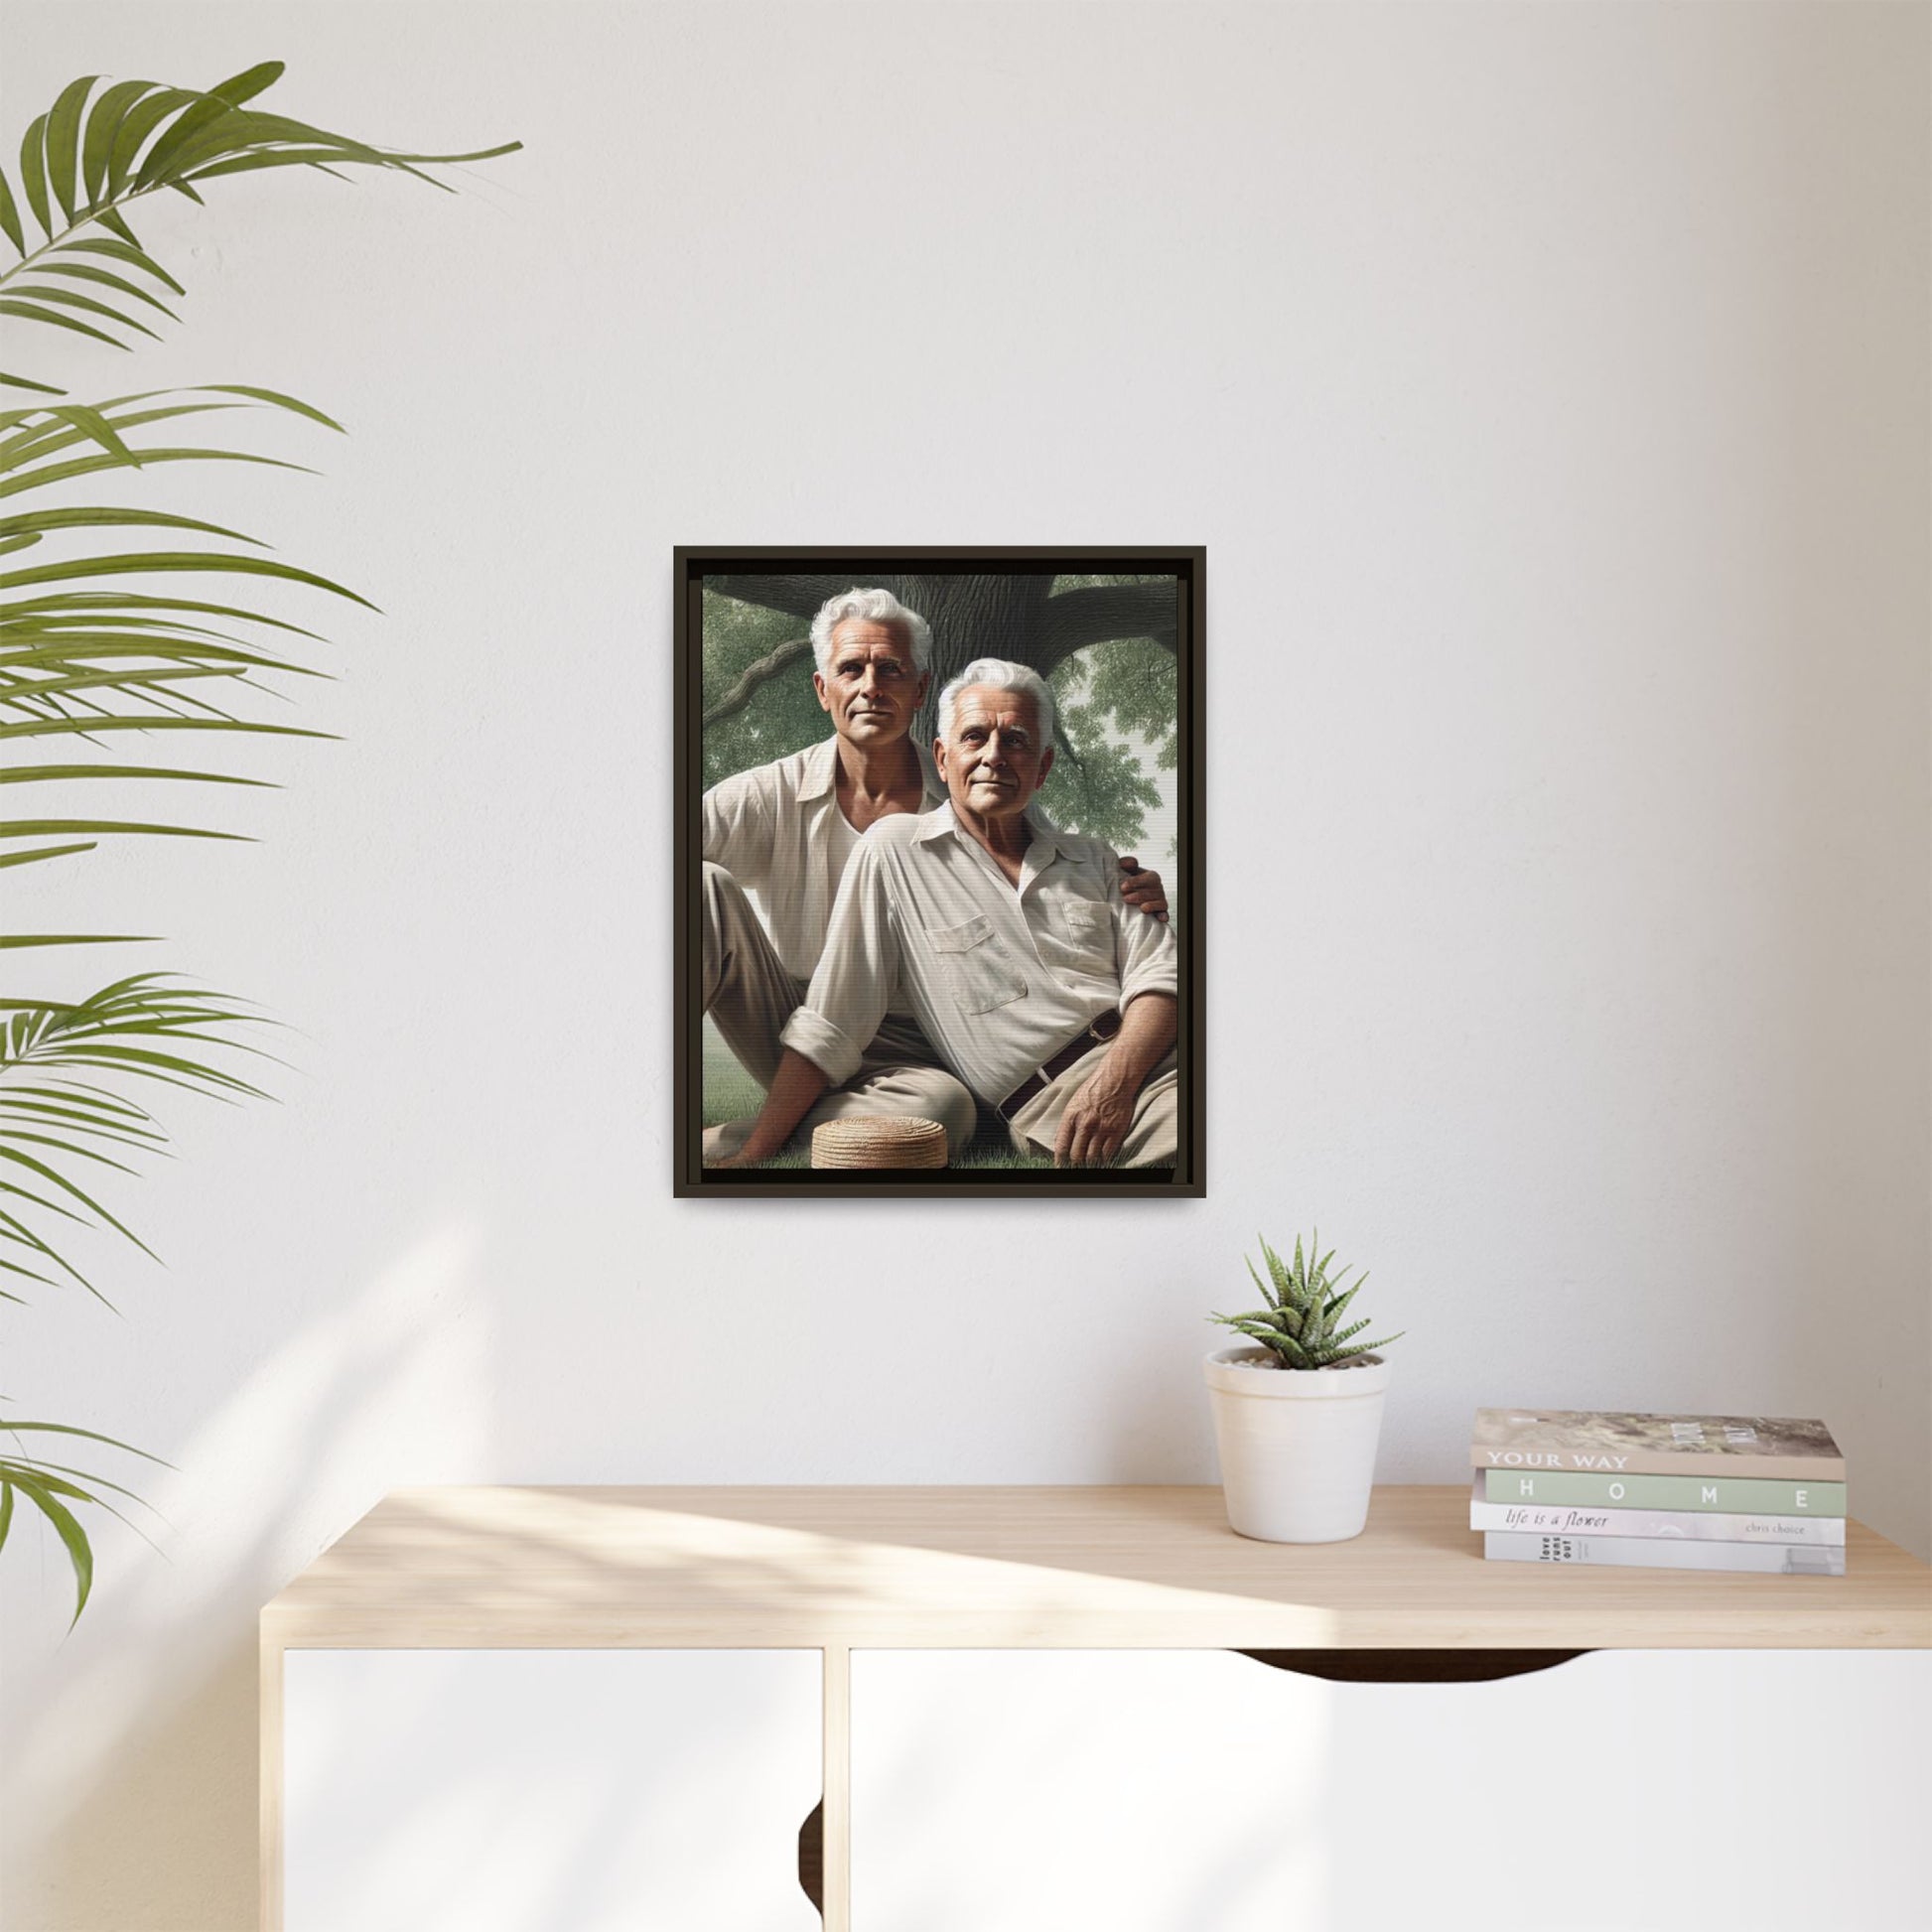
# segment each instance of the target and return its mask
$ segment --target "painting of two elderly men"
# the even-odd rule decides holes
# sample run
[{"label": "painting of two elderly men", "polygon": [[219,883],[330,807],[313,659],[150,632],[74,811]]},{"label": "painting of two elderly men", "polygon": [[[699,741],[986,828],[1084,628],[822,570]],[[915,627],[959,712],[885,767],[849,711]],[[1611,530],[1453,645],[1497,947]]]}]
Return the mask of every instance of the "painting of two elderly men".
[{"label": "painting of two elderly men", "polygon": [[1186,892],[1192,849],[1182,714],[1194,556],[1170,569],[999,570],[727,569],[691,573],[685,648],[697,661],[681,682],[699,727],[684,767],[683,1037],[697,1047],[681,1085],[684,1192],[722,1189],[751,1174],[809,1184],[828,1167],[920,1178],[922,1191],[1139,1182],[1149,1191],[1199,1191],[1184,1015],[1193,997]]}]

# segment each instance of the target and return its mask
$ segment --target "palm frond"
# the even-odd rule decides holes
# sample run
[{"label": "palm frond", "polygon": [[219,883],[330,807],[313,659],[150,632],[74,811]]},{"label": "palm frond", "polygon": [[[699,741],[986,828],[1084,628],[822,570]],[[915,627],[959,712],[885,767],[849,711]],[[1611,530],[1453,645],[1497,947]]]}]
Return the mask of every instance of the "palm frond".
[{"label": "palm frond", "polygon": [[[308,474],[287,458],[202,440],[203,419],[266,410],[341,429],[313,404],[255,384],[146,391],[84,404],[36,373],[6,373],[0,381],[35,400],[0,413],[0,501],[36,498],[0,517],[0,556],[25,560],[0,574],[0,740],[81,739],[92,753],[0,767],[0,784],[150,783],[260,787],[271,781],[188,762],[149,763],[118,753],[158,732],[326,737],[258,717],[255,704],[288,678],[324,675],[306,656],[318,633],[259,604],[264,591],[368,602],[333,579],[272,557],[247,533],[171,511],[46,501],[45,492],[97,478],[187,463],[242,464]],[[15,186],[0,166],[0,234],[17,259],[0,269],[0,317],[39,327],[50,346],[91,343],[126,350],[175,322],[184,287],[136,235],[128,210],[166,188],[200,205],[201,184],[264,168],[386,169],[445,187],[428,169],[512,152],[516,142],[467,155],[387,151],[251,105],[284,71],[270,61],[204,90],[89,75],[70,82],[25,133]],[[146,1157],[167,1157],[167,1131],[126,1089],[173,1088],[230,1101],[265,1097],[235,1066],[261,1018],[226,996],[148,972],[122,978],[78,1001],[0,995],[0,1302],[21,1303],[26,1289],[94,1288],[68,1253],[75,1232],[106,1230],[144,1246],[103,1196]],[[77,1620],[92,1587],[93,1554],[81,1513],[134,1492],[97,1474],[27,1452],[0,1455],[0,1549],[24,1498],[59,1537],[74,1573]],[[74,860],[121,836],[239,839],[243,833],[144,814],[51,815],[29,811],[0,820],[0,870]],[[127,935],[6,933],[0,954],[120,941]],[[130,549],[103,531],[171,531],[230,547]],[[0,1421],[0,1434],[51,1433],[124,1450],[113,1439],[62,1424]]]},{"label": "palm frond", "polygon": [[19,1448],[14,1453],[0,1453],[0,1551],[17,1523],[16,1497],[24,1497],[54,1529],[67,1555],[75,1585],[74,1622],[86,1606],[95,1571],[91,1542],[72,1505],[100,1508],[144,1534],[108,1497],[114,1495],[140,1504],[134,1490],[85,1469],[26,1453],[22,1437],[46,1434],[104,1446],[167,1467],[160,1458],[99,1433],[63,1424],[0,1418],[0,1437],[10,1437]]},{"label": "palm frond", "polygon": [[[246,531],[158,508],[34,502],[0,516],[0,551],[32,549],[33,561],[0,573],[0,741],[77,738],[91,745],[145,741],[158,732],[322,739],[326,734],[260,717],[254,706],[283,678],[327,675],[267,638],[317,641],[317,633],[250,601],[235,604],[170,586],[171,577],[246,585],[252,580],[371,606],[354,591],[323,575],[260,553],[266,547]],[[37,494],[78,470],[139,470],[154,458],[223,461],[245,452],[153,449],[162,425],[208,410],[291,416],[337,430],[333,418],[298,398],[250,384],[137,393],[94,404],[72,402],[0,412],[0,486]],[[0,822],[0,870],[80,860],[105,837],[162,836],[239,839],[241,832],[133,814]],[[126,528],[189,532],[235,548],[122,550],[102,534]],[[75,765],[50,762],[0,772],[7,782],[64,782],[78,774]],[[245,782],[222,770],[144,769],[208,782]],[[21,934],[18,942],[44,944],[102,935]],[[94,766],[97,775],[132,775],[144,766]],[[29,837],[53,841],[18,850],[9,841]],[[54,545],[80,553],[42,559]]]},{"label": "palm frond", "polygon": [[[156,336],[154,321],[176,318],[157,290],[183,296],[183,288],[140,242],[127,217],[132,205],[167,188],[199,204],[201,183],[267,168],[300,167],[337,175],[357,167],[405,174],[439,188],[448,187],[427,170],[509,154],[519,143],[463,153],[433,154],[386,149],[249,105],[283,74],[283,63],[268,61],[203,91],[130,78],[101,86],[102,75],[87,75],[70,82],[28,130],[19,155],[20,197],[0,169],[0,231],[18,259],[0,272],[0,315],[125,349],[131,337]],[[6,376],[0,382],[45,393],[61,393],[37,377]]]},{"label": "palm frond", "polygon": [[15,1004],[0,1026],[0,1188],[15,1198],[6,1233],[98,1297],[99,1292],[62,1247],[63,1236],[45,1218],[111,1230],[150,1253],[131,1228],[74,1177],[76,1161],[133,1174],[123,1154],[163,1154],[168,1137],[147,1110],[99,1085],[92,1075],[176,1086],[220,1099],[263,1098],[265,1092],[233,1069],[232,1058],[240,1053],[272,1058],[238,1031],[264,1023],[230,996],[182,984],[166,974],[126,976],[74,1003]]},{"label": "palm frond", "polygon": [[[282,62],[269,60],[207,89],[163,86],[155,81],[115,81],[101,88],[98,72],[70,82],[28,130],[19,150],[19,195],[0,169],[0,231],[19,258],[0,272],[0,315],[126,349],[130,337],[156,337],[153,319],[177,319],[157,290],[186,295],[183,285],[146,250],[127,219],[127,207],[165,188],[200,203],[198,183],[266,168],[311,168],[330,175],[350,168],[380,168],[447,189],[428,169],[511,154],[517,141],[459,155],[421,155],[380,147],[248,104],[282,77]],[[36,376],[5,376],[0,381],[55,395],[59,390]]]}]

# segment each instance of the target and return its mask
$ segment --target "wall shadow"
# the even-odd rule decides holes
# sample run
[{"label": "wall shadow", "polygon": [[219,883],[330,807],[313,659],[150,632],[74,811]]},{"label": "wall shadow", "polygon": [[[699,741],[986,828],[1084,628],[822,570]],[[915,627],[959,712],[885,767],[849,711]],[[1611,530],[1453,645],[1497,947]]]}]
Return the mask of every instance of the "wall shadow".
[{"label": "wall shadow", "polygon": [[257,1666],[253,1632],[229,1639],[185,1702],[158,1716],[143,1717],[118,1742],[104,1769],[38,1844],[27,1884],[7,1901],[8,1932],[255,1932],[257,1924],[256,1832]]}]

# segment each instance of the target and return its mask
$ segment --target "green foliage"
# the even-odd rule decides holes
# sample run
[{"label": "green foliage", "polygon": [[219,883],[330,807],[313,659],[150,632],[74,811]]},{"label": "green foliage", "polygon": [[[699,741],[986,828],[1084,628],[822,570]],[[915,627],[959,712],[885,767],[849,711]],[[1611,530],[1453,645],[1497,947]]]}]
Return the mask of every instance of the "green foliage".
[{"label": "green foliage", "polygon": [[1316,1259],[1318,1235],[1311,1235],[1307,1258],[1299,1235],[1292,1265],[1284,1262],[1263,1238],[1261,1246],[1269,1274],[1265,1281],[1250,1261],[1246,1262],[1267,1307],[1238,1315],[1212,1314],[1209,1319],[1233,1328],[1273,1351],[1283,1369],[1318,1369],[1343,1364],[1402,1338],[1400,1333],[1382,1340],[1355,1342],[1351,1339],[1370,1324],[1363,1318],[1342,1327],[1340,1318],[1367,1278],[1365,1273],[1346,1286],[1346,1272],[1331,1278],[1332,1250]]},{"label": "green foliage", "polygon": [[1143,639],[1094,645],[1066,659],[1052,674],[1059,742],[1048,803],[1057,822],[1127,851],[1144,841],[1147,811],[1159,807],[1162,792],[1128,739],[1139,736],[1154,741],[1157,768],[1173,764],[1174,661],[1172,654]]},{"label": "green foliage", "polygon": [[55,1286],[65,1280],[106,1299],[64,1251],[70,1227],[108,1228],[151,1254],[139,1237],[72,1176],[100,1168],[132,1175],[126,1157],[165,1151],[169,1138],[153,1114],[118,1088],[170,1086],[224,1098],[262,1098],[262,1091],[206,1053],[247,1051],[227,1029],[255,1019],[222,995],[177,986],[165,975],[129,976],[70,1005],[20,1003],[0,1027],[0,1232],[12,1253],[0,1255],[0,1267],[13,1283],[0,1297],[20,1303],[19,1283]]},{"label": "green foliage", "polygon": [[[1145,811],[1159,807],[1162,793],[1134,745],[1137,740],[1152,748],[1154,769],[1173,770],[1177,761],[1176,660],[1173,652],[1150,638],[1121,638],[1088,646],[1065,659],[1052,674],[1061,745],[1052,779],[1052,808],[1057,819],[1071,829],[1097,836],[1125,852],[1145,838]],[[1168,580],[1127,577],[1061,577],[1054,591]]]},{"label": "green foliage", "polygon": [[18,1447],[14,1454],[0,1455],[0,1549],[4,1547],[16,1513],[16,1499],[23,1496],[48,1521],[63,1544],[74,1576],[76,1598],[72,1621],[76,1623],[90,1595],[94,1570],[93,1556],[88,1532],[69,1506],[73,1502],[105,1509],[124,1522],[128,1520],[108,1497],[112,1494],[137,1503],[141,1500],[125,1487],[85,1469],[29,1454],[22,1440],[28,1434],[48,1433],[102,1445],[159,1463],[161,1459],[108,1437],[66,1425],[38,1421],[10,1420],[0,1424],[0,1432],[12,1438]]},{"label": "green foliage", "polygon": [[[160,291],[179,297],[187,292],[141,244],[125,212],[132,204],[165,189],[201,205],[201,185],[226,175],[298,166],[333,174],[355,166],[397,171],[442,188],[425,167],[490,158],[512,151],[516,143],[468,154],[428,155],[386,150],[249,105],[283,75],[284,64],[269,61],[202,91],[128,79],[95,90],[99,74],[73,80],[29,128],[20,149],[21,198],[0,169],[0,231],[20,259],[0,273],[0,315],[128,350],[131,336],[159,339],[155,321],[177,319]],[[0,374],[0,383],[48,395],[66,393],[37,377]]]},{"label": "green foliage", "polygon": [[[703,786],[709,788],[723,778],[796,752],[829,735],[831,723],[817,700],[811,679],[813,663],[808,649],[759,686],[742,707],[705,726]],[[809,620],[757,606],[706,589],[703,599],[703,708],[708,715],[742,678],[783,645],[807,637]]]},{"label": "green foliage", "polygon": [[[147,747],[328,736],[256,715],[283,680],[322,675],[302,658],[318,634],[258,607],[261,586],[368,603],[332,580],[269,556],[253,536],[175,511],[67,501],[67,485],[192,462],[301,469],[275,456],[207,443],[199,434],[212,414],[252,423],[266,413],[339,429],[325,413],[286,394],[246,383],[146,391],[83,404],[39,374],[0,377],[36,400],[0,415],[0,742],[31,759],[0,767],[0,785],[132,785],[255,787],[268,781],[216,768],[196,750],[151,763]],[[387,151],[250,106],[283,72],[282,63],[265,63],[205,91],[89,76],[73,81],[29,128],[20,150],[19,195],[0,169],[0,234],[19,258],[0,271],[0,318],[59,348],[95,344],[124,351],[157,337],[186,290],[137,237],[127,209],[166,189],[199,206],[202,183],[258,169],[366,167],[407,174],[441,188],[425,167],[506,153],[435,156]],[[79,1286],[105,1302],[69,1247],[76,1229],[143,1242],[99,1197],[136,1158],[166,1151],[164,1127],[132,1093],[164,1086],[231,1100],[264,1097],[231,1067],[257,1018],[228,997],[149,973],[119,979],[78,1000],[0,997],[0,1300],[22,1304],[24,1289]],[[245,835],[143,810],[96,816],[17,808],[0,819],[0,871],[77,860],[123,837],[236,840]],[[60,1536],[75,1575],[76,1618],[92,1585],[92,1547],[72,1504],[110,1508],[119,1484],[24,1453],[0,1458],[0,1548],[24,1496]],[[0,954],[124,941],[127,933],[6,933]],[[113,1439],[62,1424],[0,1421],[0,1431],[57,1433],[141,1455]]]},{"label": "green foliage", "polygon": [[[1149,639],[1119,639],[1083,648],[1062,661],[1051,674],[1058,724],[1056,760],[1044,801],[1056,823],[1131,851],[1145,838],[1147,811],[1160,807],[1161,793],[1135,741],[1150,746],[1155,768],[1173,769],[1176,760],[1175,664],[1172,651]],[[802,749],[826,736],[831,727],[812,689],[809,651],[785,660],[765,678],[759,674],[786,645],[806,638],[809,620],[706,590],[703,607],[703,708],[710,715],[750,674],[754,685],[739,705],[705,725],[703,785]],[[1160,581],[1126,577],[1060,577],[1054,591]],[[1003,638],[1000,651],[1029,661],[1032,641],[1025,635]]]},{"label": "green foliage", "polygon": [[[281,583],[365,605],[366,601],[327,578],[266,556],[252,536],[178,513],[107,506],[40,506],[39,495],[80,480],[183,463],[243,463],[294,470],[276,459],[180,439],[179,422],[224,412],[279,412],[337,427],[305,403],[253,386],[220,385],[192,390],[137,393],[90,406],[48,404],[0,413],[0,549],[35,560],[0,573],[0,743],[17,743],[33,761],[0,768],[0,785],[155,782],[251,786],[261,782],[214,767],[192,751],[164,767],[138,760],[153,734],[190,746],[243,735],[314,739],[324,734],[250,715],[244,707],[284,679],[321,675],[290,650],[319,640],[313,632],[211,590],[207,580]],[[0,817],[0,868],[80,858],[109,838],[163,836],[233,841],[244,834],[142,815]],[[101,540],[104,532],[126,530],[185,532],[217,540],[189,549],[124,549]],[[13,946],[67,944],[118,935],[12,935]],[[77,741],[71,755],[50,741]]]}]

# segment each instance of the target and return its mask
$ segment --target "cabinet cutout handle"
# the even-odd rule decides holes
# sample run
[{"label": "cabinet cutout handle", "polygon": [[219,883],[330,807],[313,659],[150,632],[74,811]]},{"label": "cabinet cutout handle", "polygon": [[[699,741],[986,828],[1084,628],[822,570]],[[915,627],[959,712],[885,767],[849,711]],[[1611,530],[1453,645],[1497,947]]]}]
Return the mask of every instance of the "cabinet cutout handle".
[{"label": "cabinet cutout handle", "polygon": [[1579,1649],[1262,1649],[1237,1652],[1269,1667],[1338,1682],[1393,1683],[1449,1683],[1494,1681],[1553,1668],[1588,1652]]},{"label": "cabinet cutout handle", "polygon": [[823,1799],[807,1815],[799,1829],[797,1861],[798,1882],[814,1909],[823,1917]]}]

